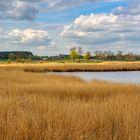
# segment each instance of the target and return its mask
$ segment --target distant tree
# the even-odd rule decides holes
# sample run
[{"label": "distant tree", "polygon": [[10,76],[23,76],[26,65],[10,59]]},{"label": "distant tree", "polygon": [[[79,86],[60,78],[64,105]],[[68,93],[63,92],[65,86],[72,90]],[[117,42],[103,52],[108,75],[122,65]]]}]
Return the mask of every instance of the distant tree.
[{"label": "distant tree", "polygon": [[85,53],[84,58],[85,60],[89,60],[91,57],[91,53],[89,51]]},{"label": "distant tree", "polygon": [[113,60],[114,58],[114,54],[110,51],[105,51],[104,54],[105,60]]},{"label": "distant tree", "polygon": [[95,51],[95,57],[96,59],[100,59],[100,57],[101,51]]},{"label": "distant tree", "polygon": [[113,53],[110,51],[95,51],[95,57],[96,59],[107,60],[111,60],[115,59],[114,53]]},{"label": "distant tree", "polygon": [[0,52],[0,59],[11,59],[12,60],[25,58],[26,59],[34,57],[33,56],[32,52],[22,51],[6,51],[4,52]]},{"label": "distant tree", "polygon": [[9,53],[8,58],[8,59],[12,60],[16,60],[17,59],[17,55],[13,53]]},{"label": "distant tree", "polygon": [[72,48],[70,51],[70,58],[73,59],[74,63],[75,61],[78,57],[78,53],[76,49],[77,48]]},{"label": "distant tree", "polygon": [[95,51],[95,58],[98,59],[105,60],[106,58],[106,52],[100,51]]},{"label": "distant tree", "polygon": [[41,60],[41,57],[36,55],[35,55],[31,58],[34,60]]},{"label": "distant tree", "polygon": [[125,56],[125,61],[132,61],[136,60],[136,56],[131,52],[129,54],[128,52]]},{"label": "distant tree", "polygon": [[79,63],[82,56],[82,54],[83,52],[81,47],[79,47],[77,51],[78,51],[78,55],[79,61]]},{"label": "distant tree", "polygon": [[116,60],[123,60],[123,55],[122,51],[118,51],[116,55]]}]

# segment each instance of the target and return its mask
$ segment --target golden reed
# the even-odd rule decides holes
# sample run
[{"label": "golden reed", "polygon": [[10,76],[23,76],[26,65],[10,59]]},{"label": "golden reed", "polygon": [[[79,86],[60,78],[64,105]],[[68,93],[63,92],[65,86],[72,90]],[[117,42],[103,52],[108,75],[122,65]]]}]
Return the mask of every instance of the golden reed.
[{"label": "golden reed", "polygon": [[101,81],[92,81],[88,82],[84,81],[79,78],[75,77],[69,77],[53,75],[49,75],[42,73],[28,73],[18,70],[0,69],[0,140],[140,140],[140,85],[112,83]]}]

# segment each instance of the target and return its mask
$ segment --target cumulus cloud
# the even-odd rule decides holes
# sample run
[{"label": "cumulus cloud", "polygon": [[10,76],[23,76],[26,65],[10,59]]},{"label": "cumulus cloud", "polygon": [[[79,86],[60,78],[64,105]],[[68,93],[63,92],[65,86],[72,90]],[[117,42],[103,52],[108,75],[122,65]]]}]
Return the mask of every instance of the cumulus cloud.
[{"label": "cumulus cloud", "polygon": [[134,9],[134,4],[130,6],[126,9],[123,7],[118,7],[116,10],[109,14],[99,14],[81,15],[80,17],[76,18],[74,22],[72,24],[68,25],[65,26],[63,31],[60,35],[75,43],[83,45],[83,44],[88,45],[95,45],[100,47],[107,46],[111,45],[115,47],[115,44],[124,44],[128,45],[128,42],[133,47],[138,44],[140,44],[140,17],[139,6],[140,2],[137,1],[135,4],[135,8]]},{"label": "cumulus cloud", "polygon": [[57,46],[52,38],[52,37],[48,31],[49,30],[43,29],[35,29],[31,28],[23,29],[18,29],[20,28],[15,29],[1,28],[0,26],[0,42],[1,40],[0,47],[0,51],[11,51],[15,50],[22,51],[31,51],[35,54],[42,55],[46,55],[46,52],[48,55],[50,51],[51,52],[57,53],[56,49],[57,47]]},{"label": "cumulus cloud", "polygon": [[21,30],[19,29],[15,29],[11,31],[8,34],[8,39],[13,43],[23,44],[30,45],[36,45],[34,46],[43,45],[48,45],[52,43],[52,40],[48,32],[44,30],[40,30],[28,29]]},{"label": "cumulus cloud", "polygon": [[39,8],[36,4],[27,2],[26,1],[16,0],[0,0],[0,19],[9,19],[24,20],[33,20],[38,12],[39,12]]},{"label": "cumulus cloud", "polygon": [[[65,26],[63,32],[62,31],[61,35],[68,38],[75,38],[88,37],[92,38],[92,41],[99,39],[105,39],[109,40],[108,39],[111,34],[112,38],[113,36],[117,39],[116,40],[124,39],[122,40],[127,39],[128,36],[130,36],[130,34],[139,32],[138,28],[139,26],[140,21],[140,17],[139,15],[134,17],[130,16],[126,16],[122,15],[120,16],[112,14],[90,14],[92,15],[83,16],[83,15],[76,19],[73,24],[72,24]],[[99,40],[101,41],[103,40]]]}]

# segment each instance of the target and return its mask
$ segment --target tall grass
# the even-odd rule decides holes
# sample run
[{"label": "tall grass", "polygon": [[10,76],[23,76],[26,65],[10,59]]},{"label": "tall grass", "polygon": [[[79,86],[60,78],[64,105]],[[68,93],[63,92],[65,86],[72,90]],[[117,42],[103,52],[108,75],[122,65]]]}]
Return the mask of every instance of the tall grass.
[{"label": "tall grass", "polygon": [[1,69],[0,72],[0,140],[140,140],[140,85],[124,84],[119,84],[111,83],[100,81],[94,81],[86,82],[78,78],[74,77],[67,77],[54,75],[50,75],[33,73],[27,73],[20,71],[7,70]]},{"label": "tall grass", "polygon": [[55,64],[56,63],[48,64],[41,64],[31,65],[27,65],[25,68],[24,66],[24,71],[29,72],[43,72],[47,71],[58,72],[66,72],[83,71],[100,71],[98,72],[103,71],[139,71],[140,69],[140,62],[104,62],[102,63],[82,63],[78,64],[74,63],[58,64],[59,63]]}]

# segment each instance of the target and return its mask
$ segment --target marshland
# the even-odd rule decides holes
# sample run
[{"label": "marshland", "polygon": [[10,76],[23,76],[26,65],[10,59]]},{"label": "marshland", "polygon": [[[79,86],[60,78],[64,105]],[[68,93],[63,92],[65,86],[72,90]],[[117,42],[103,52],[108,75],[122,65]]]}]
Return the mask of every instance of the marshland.
[{"label": "marshland", "polygon": [[0,140],[140,140],[140,0],[0,0]]},{"label": "marshland", "polygon": [[112,65],[113,68],[128,67],[139,68],[139,62],[121,63],[110,63],[92,64],[61,64],[57,63],[41,64],[1,64],[0,71],[0,139],[5,140],[54,140],[140,140],[140,84],[130,84],[118,83],[94,80],[86,81],[74,76],[61,76],[53,74],[51,75],[44,73],[44,69],[50,70],[60,68],[64,70],[77,67],[82,69],[87,68],[96,68],[96,64],[103,68],[103,64],[105,68]]},{"label": "marshland", "polygon": [[[139,61],[129,62],[123,62],[115,61],[117,62],[111,61],[113,62],[109,62],[93,63],[51,63],[35,64],[29,64],[25,65],[24,70],[24,71],[29,72],[48,72],[73,72],[77,71],[82,72],[82,71],[84,72],[88,71],[95,72],[100,72],[107,71],[105,72],[114,71],[139,71],[140,69],[140,63]],[[16,66],[16,63],[15,65],[12,66]]]}]

